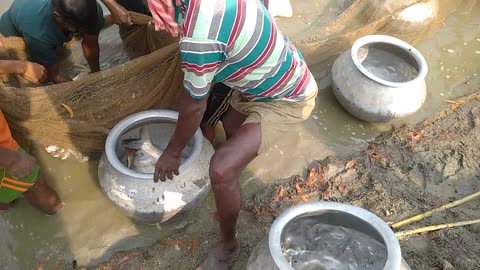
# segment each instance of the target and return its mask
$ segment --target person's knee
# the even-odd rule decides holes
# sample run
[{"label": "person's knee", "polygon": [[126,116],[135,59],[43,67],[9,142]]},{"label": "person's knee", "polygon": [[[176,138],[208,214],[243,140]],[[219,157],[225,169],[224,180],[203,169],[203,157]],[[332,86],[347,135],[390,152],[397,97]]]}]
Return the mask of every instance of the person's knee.
[{"label": "person's knee", "polygon": [[226,161],[225,156],[222,151],[217,151],[211,159],[209,170],[211,182],[213,186],[219,185],[226,184],[233,180],[233,171],[231,166]]}]

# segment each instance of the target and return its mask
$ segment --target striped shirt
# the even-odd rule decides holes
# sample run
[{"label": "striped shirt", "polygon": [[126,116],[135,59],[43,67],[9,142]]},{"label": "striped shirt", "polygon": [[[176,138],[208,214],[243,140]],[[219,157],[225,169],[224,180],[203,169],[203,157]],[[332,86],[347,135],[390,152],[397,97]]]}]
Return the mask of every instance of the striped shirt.
[{"label": "striped shirt", "polygon": [[307,87],[313,78],[301,54],[280,31],[264,6],[259,0],[182,0],[180,7],[176,7],[176,20],[181,28],[180,48],[182,61],[181,66],[185,74],[184,81],[184,86],[193,98],[202,98],[207,96],[211,87],[212,83],[221,82],[238,91],[246,99],[254,101],[268,101],[275,100],[298,101],[303,100],[311,96],[315,90],[311,87]]}]

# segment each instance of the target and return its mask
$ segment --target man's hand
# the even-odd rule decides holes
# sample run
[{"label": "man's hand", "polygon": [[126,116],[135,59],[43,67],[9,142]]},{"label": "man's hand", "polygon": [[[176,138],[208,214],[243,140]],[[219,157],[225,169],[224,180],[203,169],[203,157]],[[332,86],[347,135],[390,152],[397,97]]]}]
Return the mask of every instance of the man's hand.
[{"label": "man's hand", "polygon": [[179,175],[180,159],[180,154],[167,152],[165,151],[160,157],[157,162],[154,174],[154,181],[156,184],[160,178],[160,181],[165,182],[167,178],[171,180],[173,180],[173,176],[174,174],[178,176]]},{"label": "man's hand", "polygon": [[162,182],[166,181],[166,177],[172,179],[174,174],[179,175],[180,157],[182,151],[193,136],[200,125],[201,120],[207,106],[208,98],[197,99],[193,98],[185,91],[182,92],[179,103],[179,115],[174,134],[167,147],[157,162],[154,177],[154,182],[158,182],[159,178]]},{"label": "man's hand", "polygon": [[132,19],[130,14],[124,7],[119,4],[114,0],[102,0],[102,1],[109,10],[111,14],[113,22],[114,23],[118,25],[123,25],[130,26],[133,24]]},{"label": "man's hand", "polygon": [[60,72],[60,68],[58,64],[55,64],[48,67],[47,70],[49,80],[55,83],[56,84],[60,83],[69,82],[73,80],[69,77],[65,75]]},{"label": "man's hand", "polygon": [[25,177],[30,174],[36,162],[35,158],[31,156],[26,153],[19,151],[20,152],[16,152],[16,157],[14,163],[13,161],[9,167],[10,168],[6,168],[9,174],[18,179],[24,178]]},{"label": "man's hand", "polygon": [[27,61],[23,61],[22,64],[23,64],[23,68],[22,68],[20,73],[19,74],[27,80],[33,83],[38,84],[44,81],[47,77],[47,72],[46,68],[39,64]]},{"label": "man's hand", "polygon": [[113,22],[118,25],[122,25],[129,26],[133,25],[132,19],[130,13],[122,6],[116,3],[110,8],[109,9],[111,13]]}]

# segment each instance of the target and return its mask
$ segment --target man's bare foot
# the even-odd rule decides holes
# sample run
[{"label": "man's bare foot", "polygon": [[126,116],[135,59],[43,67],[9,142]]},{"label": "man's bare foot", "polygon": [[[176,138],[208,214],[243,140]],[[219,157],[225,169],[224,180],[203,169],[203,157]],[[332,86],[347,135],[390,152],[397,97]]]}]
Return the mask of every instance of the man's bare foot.
[{"label": "man's bare foot", "polygon": [[62,202],[60,198],[56,192],[46,184],[42,174],[40,174],[39,178],[33,187],[32,187],[26,192],[24,194],[25,199],[33,206],[39,210],[49,215],[53,215],[59,211],[63,206]]},{"label": "man's bare foot", "polygon": [[238,253],[239,249],[237,241],[229,243],[221,243],[215,248],[210,251],[202,265],[197,268],[197,270],[228,270],[231,265],[232,261],[234,260]]}]

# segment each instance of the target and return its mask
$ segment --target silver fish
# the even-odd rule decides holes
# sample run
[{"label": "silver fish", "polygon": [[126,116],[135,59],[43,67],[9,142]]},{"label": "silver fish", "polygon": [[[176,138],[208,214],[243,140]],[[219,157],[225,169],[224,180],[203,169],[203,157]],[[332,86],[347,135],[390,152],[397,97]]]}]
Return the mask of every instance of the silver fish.
[{"label": "silver fish", "polygon": [[142,150],[148,154],[152,157],[157,160],[162,155],[163,151],[156,147],[151,140],[150,134],[148,133],[147,129],[146,129],[142,127],[140,131],[140,138],[134,139],[127,139],[123,141],[123,145],[126,149],[141,150]]}]

